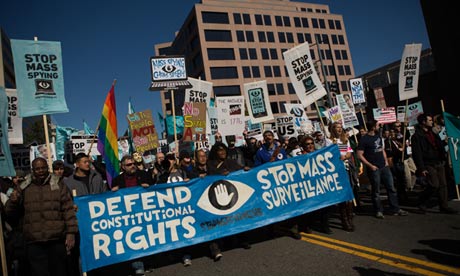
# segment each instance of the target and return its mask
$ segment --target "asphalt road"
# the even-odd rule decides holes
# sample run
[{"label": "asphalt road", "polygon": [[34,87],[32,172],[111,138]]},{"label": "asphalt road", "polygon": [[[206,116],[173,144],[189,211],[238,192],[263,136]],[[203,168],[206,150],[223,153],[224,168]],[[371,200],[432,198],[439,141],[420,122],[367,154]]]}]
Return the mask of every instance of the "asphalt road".
[{"label": "asphalt road", "polygon": [[[387,275],[399,276],[410,275],[460,275],[460,214],[451,215],[439,213],[438,206],[431,206],[426,214],[420,214],[415,206],[416,192],[411,193],[409,202],[401,204],[402,208],[410,212],[409,216],[403,217],[386,215],[384,220],[375,218],[368,195],[363,191],[363,207],[354,217],[356,231],[349,233],[341,229],[337,212],[333,213],[330,220],[333,233],[329,235],[319,232],[314,228],[313,234],[302,234],[302,239],[298,240],[285,236],[273,236],[268,228],[257,229],[249,233],[253,248],[245,249],[233,246],[230,240],[226,240],[222,259],[216,263],[210,258],[207,244],[199,244],[190,248],[161,253],[144,259],[146,268],[152,269],[145,275],[188,275],[237,275],[241,276],[274,275]],[[135,275],[129,268],[129,262],[105,268],[104,275]],[[183,267],[181,259],[184,252],[192,252],[192,266]],[[460,201],[450,200],[449,205],[460,212]],[[432,205],[436,205],[435,198]]]}]

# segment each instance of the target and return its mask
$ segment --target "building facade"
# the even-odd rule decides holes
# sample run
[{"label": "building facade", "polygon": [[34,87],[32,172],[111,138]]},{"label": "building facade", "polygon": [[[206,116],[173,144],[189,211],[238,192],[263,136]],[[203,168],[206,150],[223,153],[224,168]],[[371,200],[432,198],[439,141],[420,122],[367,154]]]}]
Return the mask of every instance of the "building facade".
[{"label": "building facade", "polygon": [[[194,5],[181,28],[176,34],[174,41],[155,45],[155,55],[182,55],[186,56],[188,76],[212,82],[215,97],[242,95],[244,83],[263,80],[267,81],[272,110],[275,116],[285,113],[284,103],[300,103],[290,81],[283,59],[283,52],[307,41],[310,46],[310,54],[315,64],[317,72],[326,88],[333,93],[339,93],[350,90],[348,80],[354,77],[354,70],[342,15],[330,13],[329,6],[321,4],[300,3],[287,0],[232,1],[224,0],[204,0]],[[162,91],[163,114],[171,114],[171,91]],[[173,93],[176,107],[182,106],[184,99],[183,93]],[[305,110],[310,118],[318,118],[314,104]],[[176,115],[180,115],[180,108],[175,108]]]}]

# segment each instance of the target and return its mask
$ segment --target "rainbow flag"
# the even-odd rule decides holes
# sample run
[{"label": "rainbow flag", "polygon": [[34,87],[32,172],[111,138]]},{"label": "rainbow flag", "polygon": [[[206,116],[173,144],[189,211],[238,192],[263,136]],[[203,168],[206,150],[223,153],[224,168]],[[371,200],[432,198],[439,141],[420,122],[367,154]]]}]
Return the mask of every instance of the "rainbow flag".
[{"label": "rainbow flag", "polygon": [[99,129],[98,130],[98,143],[97,147],[102,156],[106,168],[107,182],[111,188],[112,179],[118,175],[120,171],[119,161],[118,156],[118,139],[116,109],[114,90],[114,86],[113,84],[106,98],[102,112]]}]

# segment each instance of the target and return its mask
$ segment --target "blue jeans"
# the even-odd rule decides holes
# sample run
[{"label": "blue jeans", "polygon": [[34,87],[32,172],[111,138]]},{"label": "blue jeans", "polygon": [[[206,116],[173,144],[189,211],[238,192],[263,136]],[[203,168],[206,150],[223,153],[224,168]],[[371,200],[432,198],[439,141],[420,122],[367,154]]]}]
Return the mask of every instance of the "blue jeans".
[{"label": "blue jeans", "polygon": [[381,203],[380,194],[380,187],[382,183],[387,191],[389,206],[390,204],[390,212],[397,212],[400,210],[396,191],[393,182],[393,176],[389,167],[387,165],[386,167],[379,169],[375,171],[367,170],[368,177],[371,184],[372,201],[375,212],[383,212],[383,208]]}]

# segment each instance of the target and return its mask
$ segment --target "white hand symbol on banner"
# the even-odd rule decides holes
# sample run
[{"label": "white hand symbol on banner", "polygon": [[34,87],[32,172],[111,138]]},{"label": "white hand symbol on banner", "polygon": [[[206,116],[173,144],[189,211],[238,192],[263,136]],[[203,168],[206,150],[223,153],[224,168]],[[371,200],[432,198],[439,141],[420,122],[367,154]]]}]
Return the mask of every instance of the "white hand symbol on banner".
[{"label": "white hand symbol on banner", "polygon": [[234,193],[228,194],[227,187],[223,184],[219,184],[218,186],[214,188],[214,190],[217,202],[219,205],[224,206],[228,205],[231,201],[234,195]]}]

